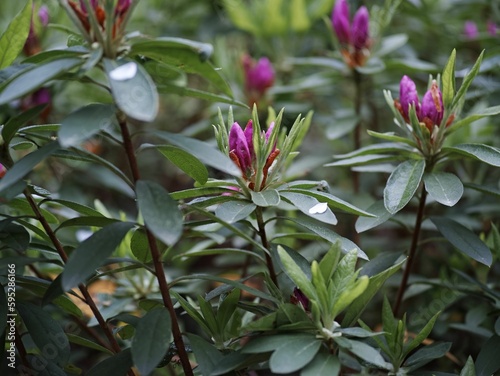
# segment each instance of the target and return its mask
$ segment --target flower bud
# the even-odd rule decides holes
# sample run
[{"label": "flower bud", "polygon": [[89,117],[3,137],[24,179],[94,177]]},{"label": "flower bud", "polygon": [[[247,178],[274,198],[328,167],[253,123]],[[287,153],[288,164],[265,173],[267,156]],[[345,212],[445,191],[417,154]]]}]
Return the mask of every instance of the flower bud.
[{"label": "flower bud", "polygon": [[349,44],[351,40],[351,32],[349,12],[349,7],[346,0],[337,0],[334,7],[332,14],[332,21],[333,27],[338,39],[341,44]]},{"label": "flower bud", "polygon": [[471,21],[466,21],[464,25],[464,34],[467,39],[473,39],[477,38],[479,34],[477,26],[475,22]]},{"label": "flower bud", "polygon": [[125,14],[129,8],[131,4],[131,0],[118,0],[118,2],[116,6],[116,14],[121,15]]},{"label": "flower bud", "polygon": [[[88,13],[86,5],[84,0],[80,0],[80,7],[82,11],[86,14]],[[98,0],[89,0],[92,7],[95,10],[98,4]]]},{"label": "flower bud", "polygon": [[497,34],[497,26],[494,21],[489,20],[487,23],[487,29],[488,33],[492,36],[496,36]]},{"label": "flower bud", "polygon": [[251,92],[255,92],[261,96],[274,84],[275,73],[272,65],[268,58],[265,57],[261,58],[256,62],[251,59],[248,55],[243,57],[243,65],[245,73],[245,77],[246,87],[247,91]]},{"label": "flower bud", "polygon": [[309,303],[309,299],[308,298],[301,290],[296,287],[295,287],[293,291],[293,295],[290,298],[290,302],[293,304],[302,306],[304,310],[308,310]]},{"label": "flower bud", "polygon": [[408,76],[404,75],[400,82],[399,102],[401,106],[402,115],[408,123],[409,121],[409,112],[410,106],[414,106],[418,117],[420,110],[420,105],[415,83]]},{"label": "flower bud", "polygon": [[440,90],[437,85],[436,81],[433,81],[431,89],[426,92],[422,100],[421,110],[419,119],[426,124],[430,131],[435,125],[439,126],[443,119],[444,110],[443,103],[442,94]]},{"label": "flower bud", "polygon": [[49,13],[48,8],[46,5],[42,5],[39,10],[38,12],[38,16],[42,25],[44,27],[48,25],[49,21]]},{"label": "flower bud", "polygon": [[351,34],[352,36],[352,42],[355,50],[361,50],[368,47],[369,35],[369,14],[367,9],[364,5],[358,9],[353,19],[352,30]]},{"label": "flower bud", "polygon": [[239,167],[244,174],[251,166],[251,157],[249,148],[245,134],[239,124],[236,121],[232,126],[230,130],[229,137],[229,146],[231,158]]}]

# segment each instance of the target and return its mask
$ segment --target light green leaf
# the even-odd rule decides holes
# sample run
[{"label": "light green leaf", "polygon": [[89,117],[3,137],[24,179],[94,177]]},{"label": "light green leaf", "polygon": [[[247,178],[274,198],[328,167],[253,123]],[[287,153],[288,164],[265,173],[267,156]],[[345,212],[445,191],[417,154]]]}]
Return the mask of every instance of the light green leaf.
[{"label": "light green leaf", "polygon": [[318,301],[318,297],[315,289],[313,285],[307,276],[295,262],[289,254],[280,246],[278,246],[277,250],[286,274],[289,276],[296,285],[309,299],[313,299]]},{"label": "light green leaf", "polygon": [[5,31],[0,38],[0,69],[3,69],[11,65],[22,50],[27,39],[29,33],[32,14],[32,0],[29,0],[23,8],[12,20]]},{"label": "light green leaf", "polygon": [[76,58],[67,58],[53,61],[40,65],[35,66],[12,79],[4,88],[0,94],[0,105],[8,103],[29,93],[40,87],[45,83],[58,77],[62,74],[67,72],[79,65],[83,64],[83,60]]},{"label": "light green leaf", "polygon": [[425,188],[431,198],[442,204],[450,207],[455,205],[459,201],[463,194],[464,188],[460,179],[455,175],[450,173],[436,172],[424,173],[424,180]]},{"label": "light green leaf", "polygon": [[431,217],[431,221],[435,224],[441,234],[454,246],[460,251],[475,260],[487,266],[491,266],[492,260],[492,255],[490,250],[480,238],[466,227],[451,219],[443,217]]},{"label": "light green leaf", "polygon": [[375,217],[359,217],[355,224],[355,228],[358,233],[364,232],[377,226],[389,220],[393,216],[386,209],[383,200],[381,200],[376,202],[366,209],[367,211],[377,216]]},{"label": "light green leaf", "polygon": [[409,160],[398,165],[389,178],[384,191],[384,203],[386,208],[389,213],[394,214],[406,206],[413,197],[420,184],[425,168],[425,160]]},{"label": "light green leaf", "polygon": [[450,133],[454,132],[478,120],[488,116],[492,116],[500,114],[500,106],[493,106],[491,107],[485,108],[476,113],[471,114],[462,119],[455,122],[448,128],[447,132]]},{"label": "light green leaf", "polygon": [[238,200],[232,200],[218,205],[215,211],[216,216],[226,222],[231,223],[237,222],[244,219],[248,218],[253,212],[256,208],[256,205],[250,202]]},{"label": "light green leaf", "polygon": [[443,151],[471,157],[496,167],[500,167],[500,149],[492,146],[481,144],[461,144],[456,146],[448,148],[443,148]]},{"label": "light green leaf", "polygon": [[109,225],[103,228],[81,243],[73,252],[69,258],[62,275],[62,279],[61,283],[64,291],[67,291],[76,286],[95,272],[95,269],[99,267],[114,251],[118,247],[125,236],[134,225],[132,223],[118,222]]},{"label": "light green leaf", "polygon": [[448,61],[443,71],[442,76],[442,90],[444,107],[447,108],[452,103],[455,92],[455,67],[456,51],[457,50],[453,49]]},{"label": "light green leaf", "polygon": [[475,365],[474,367],[474,362],[471,356],[469,356],[464,366],[461,371],[460,376],[476,376]]},{"label": "light green leaf", "polygon": [[345,338],[350,347],[347,349],[351,352],[358,357],[369,363],[379,367],[386,370],[391,370],[392,366],[390,363],[386,362],[380,353],[374,348],[363,342],[347,339]]},{"label": "light green leaf", "polygon": [[431,332],[438,317],[441,312],[442,311],[439,311],[431,318],[420,332],[411,341],[411,342],[406,345],[405,346],[403,354],[405,358],[411,351],[412,351],[416,348],[428,337]]},{"label": "light green leaf", "polygon": [[338,222],[336,217],[328,206],[326,202],[321,203],[315,198],[305,194],[283,191],[280,192],[281,197],[286,201],[290,203],[297,208],[302,212],[308,216],[317,220],[329,224],[336,225]]},{"label": "light green leaf", "polygon": [[168,245],[172,245],[176,243],[182,234],[183,228],[183,216],[179,209],[176,201],[172,199],[169,193],[160,185],[154,182],[143,180],[139,180],[136,184],[137,204],[147,227],[159,240]]},{"label": "light green leaf", "polygon": [[[132,59],[122,59],[119,61],[104,59],[104,66],[108,77],[111,90],[117,106],[127,115],[134,119],[147,122],[151,122],[156,118],[159,108],[159,98],[155,84],[144,68]],[[126,72],[127,67],[129,67],[131,72]]]},{"label": "light green leaf", "polygon": [[114,126],[118,125],[116,117],[116,106],[96,103],[94,103],[81,108],[72,113],[63,120],[59,129],[58,136],[59,143],[64,147],[77,146],[82,142],[88,139],[102,130],[107,130]]},{"label": "light green leaf", "polygon": [[178,167],[197,182],[202,185],[206,183],[208,179],[208,171],[205,166],[201,163],[199,159],[195,157],[190,153],[180,148],[173,146],[166,145],[162,146],[157,146],[158,151],[162,154],[174,164]]},{"label": "light green leaf", "polygon": [[259,192],[251,191],[251,195],[253,203],[258,206],[263,207],[268,207],[275,206],[279,205],[280,201],[280,195],[276,190],[272,189],[268,189]]},{"label": "light green leaf", "polygon": [[452,109],[459,104],[461,100],[465,95],[469,87],[476,76],[479,72],[481,63],[484,56],[485,50],[483,50],[480,55],[476,61],[474,65],[464,78],[461,86],[453,99],[451,106]]},{"label": "light green leaf", "polygon": [[171,338],[171,322],[170,315],[164,307],[156,308],[148,312],[139,322],[136,328],[135,335],[132,341],[131,346],[132,357],[134,364],[142,375],[149,375],[156,367],[164,357],[168,349]]}]

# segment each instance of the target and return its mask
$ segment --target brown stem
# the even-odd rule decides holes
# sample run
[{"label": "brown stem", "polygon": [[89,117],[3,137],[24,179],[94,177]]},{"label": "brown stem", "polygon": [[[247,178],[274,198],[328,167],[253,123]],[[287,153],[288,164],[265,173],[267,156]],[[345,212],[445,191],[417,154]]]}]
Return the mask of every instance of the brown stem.
[{"label": "brown stem", "polygon": [[396,300],[393,309],[394,316],[398,317],[398,314],[403,296],[406,289],[409,276],[415,259],[418,243],[421,227],[422,222],[424,214],[427,193],[423,185],[417,214],[415,224],[412,240],[406,266],[404,270],[402,278],[397,294]]},{"label": "brown stem", "polygon": [[[166,278],[165,273],[161,259],[161,255],[157,245],[156,239],[149,229],[145,226],[148,242],[157,279],[164,304],[170,314],[172,326],[172,332],[174,340],[183,369],[186,376],[194,376],[185,347],[178,321],[172,301],[170,297],[169,288]],[[125,119],[119,116],[119,123],[121,130],[125,150],[135,184],[140,178],[140,174],[134,149],[129,131]]]},{"label": "brown stem", "polygon": [[[25,189],[24,194],[37,219],[41,224],[57,251],[64,263],[67,263],[68,257],[61,243],[40,210],[36,202],[29,191]],[[107,346],[110,350],[116,353],[121,351],[120,347],[92,298],[88,290],[84,284],[80,284],[78,287],[88,305],[92,311],[108,340],[111,347]]]},{"label": "brown stem", "polygon": [[270,255],[270,248],[265,229],[265,225],[263,220],[262,209],[261,207],[257,207],[255,212],[256,214],[256,218],[258,226],[259,235],[261,239],[263,245],[269,252],[265,252],[266,262],[271,279],[274,284],[278,286],[277,278],[274,267],[272,259]]}]

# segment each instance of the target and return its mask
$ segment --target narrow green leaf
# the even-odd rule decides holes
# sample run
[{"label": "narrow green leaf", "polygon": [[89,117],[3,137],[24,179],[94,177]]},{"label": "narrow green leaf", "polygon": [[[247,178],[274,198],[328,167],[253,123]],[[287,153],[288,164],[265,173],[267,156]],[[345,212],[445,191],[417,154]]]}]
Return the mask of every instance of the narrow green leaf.
[{"label": "narrow green leaf", "polygon": [[67,58],[48,62],[44,64],[35,66],[31,69],[26,71],[12,79],[5,87],[0,94],[0,105],[8,103],[29,93],[40,87],[45,83],[56,78],[62,74],[67,72],[83,63],[83,60],[76,58]]},{"label": "narrow green leaf", "polygon": [[12,139],[21,127],[23,127],[27,122],[36,117],[46,108],[46,104],[42,104],[34,107],[22,112],[22,113],[9,119],[2,129],[1,133],[5,144],[9,144]]},{"label": "narrow green leaf", "polygon": [[251,191],[251,195],[253,203],[258,206],[263,207],[268,207],[275,206],[279,205],[280,201],[280,195],[276,190],[272,189],[268,189],[259,192]]},{"label": "narrow green leaf", "polygon": [[451,106],[452,109],[459,103],[466,93],[469,87],[476,76],[479,72],[481,63],[484,56],[485,50],[483,50],[480,55],[476,61],[474,65],[464,78],[461,86],[453,99]]},{"label": "narrow green leaf", "polygon": [[488,116],[494,116],[500,114],[500,106],[493,106],[481,110],[480,112],[474,113],[469,115],[464,118],[452,123],[447,132],[450,133],[454,132],[478,120]]},{"label": "narrow green leaf", "polygon": [[464,189],[461,180],[455,175],[450,173],[436,172],[424,173],[424,180],[425,188],[431,198],[442,204],[450,207],[455,205],[459,201],[463,194]]},{"label": "narrow green leaf", "polygon": [[287,274],[301,291],[310,299],[319,300],[315,289],[309,278],[307,276],[295,262],[289,254],[280,246],[278,246],[277,250],[286,274]]},{"label": "narrow green leaf", "polygon": [[173,146],[166,145],[162,146],[157,146],[158,151],[162,154],[174,164],[197,182],[202,185],[206,183],[208,179],[208,171],[205,166],[201,163],[199,159],[195,157],[190,153],[180,148]]},{"label": "narrow green leaf", "polygon": [[256,208],[255,204],[250,202],[238,200],[234,200],[225,202],[218,205],[215,211],[216,216],[226,222],[230,223],[234,223],[247,218],[251,215]]},{"label": "narrow green leaf", "polygon": [[112,352],[106,348],[92,341],[87,339],[71,333],[66,334],[70,342],[78,345],[109,354],[109,355],[113,355],[113,352]]},{"label": "narrow green leaf", "polygon": [[182,234],[183,228],[183,216],[179,209],[176,201],[172,199],[169,193],[160,185],[154,182],[143,180],[139,180],[136,185],[137,203],[147,228],[160,240],[168,245],[172,245],[176,243]]},{"label": "narrow green leaf", "polygon": [[233,161],[231,161],[229,157],[225,155],[205,142],[177,134],[163,131],[157,131],[153,134],[187,151],[206,164],[216,169],[234,176],[241,176],[241,172]]},{"label": "narrow green leaf", "polygon": [[131,344],[132,357],[134,364],[142,375],[149,375],[156,367],[164,357],[168,349],[171,339],[171,321],[170,316],[165,308],[157,308],[148,312],[139,322],[136,328],[136,332]]},{"label": "narrow green leaf", "polygon": [[59,143],[64,147],[77,146],[82,142],[88,139],[100,131],[109,129],[118,125],[116,114],[116,107],[113,105],[94,103],[81,108],[72,113],[62,121],[58,134]]},{"label": "narrow green leaf", "polygon": [[460,376],[476,376],[475,365],[474,367],[474,362],[471,356],[469,356],[464,366],[461,371]]},{"label": "narrow green leaf", "polygon": [[442,76],[442,90],[444,107],[447,108],[452,103],[455,92],[455,67],[456,51],[457,50],[453,49],[448,61],[443,71]]},{"label": "narrow green leaf", "polygon": [[62,275],[63,275],[61,283],[64,291],[67,291],[76,286],[95,272],[95,269],[102,265],[103,261],[109,257],[120,244],[123,239],[128,232],[134,226],[132,223],[118,222],[107,226],[95,233],[79,245],[73,252],[69,258]]},{"label": "narrow green leaf", "polygon": [[276,374],[288,374],[299,370],[311,362],[321,347],[322,341],[317,339],[290,339],[277,348],[272,355],[269,363],[271,371]]},{"label": "narrow green leaf", "polygon": [[476,359],[475,368],[477,376],[490,376],[496,374],[500,369],[500,358],[498,355],[498,350],[500,347],[500,335],[492,335],[481,347],[481,349]]},{"label": "narrow green leaf", "polygon": [[0,192],[1,192],[17,183],[33,170],[35,166],[47,157],[55,152],[59,148],[59,144],[56,142],[52,142],[47,144],[33,152],[27,155],[15,163],[7,172],[4,176],[0,181]]},{"label": "narrow green leaf", "polygon": [[438,317],[441,312],[439,311],[433,316],[419,333],[406,345],[405,346],[403,354],[404,358],[405,357],[412,351],[416,348],[428,337],[431,332]]},{"label": "narrow green leaf", "polygon": [[161,93],[176,94],[182,96],[186,96],[205,100],[213,102],[225,103],[227,104],[236,105],[244,108],[248,108],[247,104],[241,101],[232,98],[225,95],[215,94],[211,92],[198,89],[180,86],[166,83],[163,83],[158,85],[158,91]]},{"label": "narrow green leaf", "polygon": [[337,356],[319,351],[316,355],[312,361],[303,368],[300,374],[302,376],[335,376],[339,375],[341,366],[340,362]]},{"label": "narrow green leaf", "polygon": [[326,202],[321,203],[315,198],[305,194],[283,191],[281,191],[280,194],[283,199],[291,204],[300,210],[301,212],[314,219],[325,223],[335,225],[338,223],[337,219],[335,215],[328,206]]},{"label": "narrow green leaf", "polygon": [[425,160],[409,160],[397,166],[388,179],[384,192],[384,203],[386,208],[389,213],[394,214],[406,206],[413,197],[420,184],[425,168]]},{"label": "narrow green leaf", "polygon": [[57,365],[64,367],[68,362],[70,354],[70,348],[68,339],[64,331],[61,327],[58,322],[53,319],[47,312],[35,305],[30,303],[18,301],[16,307],[33,341],[42,352],[42,354],[45,354],[44,350],[50,347],[52,359],[56,361]]},{"label": "narrow green leaf", "polygon": [[461,155],[474,158],[481,161],[496,167],[500,167],[500,149],[496,148],[492,146],[481,144],[461,144],[456,146],[448,148],[443,148],[443,151],[448,152],[455,153]]},{"label": "narrow green leaf", "polygon": [[3,69],[11,65],[22,50],[27,39],[29,33],[32,14],[32,0],[29,0],[23,8],[12,20],[5,31],[0,38],[0,69]]},{"label": "narrow green leaf", "polygon": [[[403,366],[409,370],[407,371],[412,371],[419,368],[433,360],[439,358],[443,356],[448,352],[451,347],[451,342],[445,342],[443,343],[434,343],[426,346],[420,349],[414,353],[404,362]],[[489,376],[492,374],[487,374]]]},{"label": "narrow green leaf", "polygon": [[159,98],[155,84],[144,68],[132,59],[122,59],[119,61],[104,59],[104,65],[109,81],[112,93],[117,106],[127,115],[134,119],[147,122],[151,122],[156,118],[159,108]]},{"label": "narrow green leaf", "polygon": [[492,260],[492,255],[490,250],[479,237],[467,228],[466,227],[451,219],[443,217],[431,217],[431,220],[445,238],[455,247],[464,254],[481,263],[487,266],[491,266]]},{"label": "narrow green leaf", "polygon": [[119,376],[128,374],[127,373],[133,365],[132,357],[130,348],[127,348],[116,354],[102,361],[90,369],[86,375],[87,376],[93,376],[114,375]]}]

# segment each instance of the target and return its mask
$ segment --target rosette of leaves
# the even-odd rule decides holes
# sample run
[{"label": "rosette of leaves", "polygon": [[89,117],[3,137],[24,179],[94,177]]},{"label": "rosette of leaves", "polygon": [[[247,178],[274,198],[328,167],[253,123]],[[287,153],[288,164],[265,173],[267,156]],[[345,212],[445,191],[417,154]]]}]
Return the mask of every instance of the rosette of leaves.
[{"label": "rosette of leaves", "polygon": [[[378,202],[366,210],[377,214],[378,219],[360,218],[356,226],[358,232],[366,231],[384,222],[400,211],[415,197],[420,186],[423,185],[419,201],[424,203],[427,195],[440,204],[450,207],[458,203],[464,193],[464,184],[458,176],[448,171],[444,172],[452,161],[465,158],[482,162],[495,167],[500,166],[500,149],[489,145],[474,143],[462,143],[455,145],[448,145],[448,136],[479,119],[500,114],[500,106],[485,108],[481,112],[462,115],[462,109],[467,91],[479,71],[484,51],[479,57],[474,65],[465,76],[460,87],[456,90],[455,77],[455,62],[456,54],[454,49],[441,75],[435,80],[429,80],[429,91],[437,90],[442,100],[442,111],[437,124],[430,124],[419,117],[415,106],[410,106],[407,119],[396,104],[388,90],[384,92],[387,102],[393,111],[395,122],[404,134],[400,135],[393,132],[383,133],[368,131],[370,135],[387,142],[373,144],[343,155],[336,156],[336,161],[326,166],[349,166],[355,168],[362,166],[376,165],[389,162],[396,163],[385,185],[383,203]],[[471,231],[451,218],[435,217],[431,219],[443,235],[457,248],[470,257],[486,265],[491,265],[492,258],[490,249]]]}]

